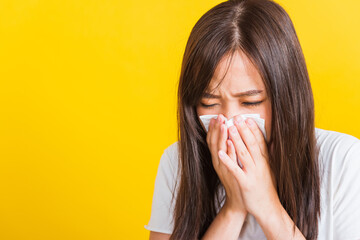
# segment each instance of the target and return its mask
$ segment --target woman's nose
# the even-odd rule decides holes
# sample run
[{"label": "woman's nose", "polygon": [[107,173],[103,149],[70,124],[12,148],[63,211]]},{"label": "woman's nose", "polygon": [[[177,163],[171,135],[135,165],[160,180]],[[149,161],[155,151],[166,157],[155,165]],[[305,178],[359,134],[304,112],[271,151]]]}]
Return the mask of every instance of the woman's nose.
[{"label": "woman's nose", "polygon": [[245,112],[235,104],[229,104],[223,108],[222,114],[228,119],[226,120],[229,120],[234,117],[243,113]]},{"label": "woman's nose", "polygon": [[239,113],[225,113],[223,114],[227,119],[228,120],[229,120],[237,115],[241,114]]},{"label": "woman's nose", "polygon": [[244,112],[238,111],[233,111],[231,112],[224,112],[223,115],[227,118],[225,119],[229,120],[234,117],[239,115],[244,114]]}]

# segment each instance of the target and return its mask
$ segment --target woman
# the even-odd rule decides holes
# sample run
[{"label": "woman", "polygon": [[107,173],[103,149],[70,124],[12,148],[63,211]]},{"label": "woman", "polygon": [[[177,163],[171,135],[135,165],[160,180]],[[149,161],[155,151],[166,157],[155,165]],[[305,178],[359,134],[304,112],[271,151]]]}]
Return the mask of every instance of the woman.
[{"label": "woman", "polygon": [[[313,95],[303,54],[291,20],[282,7],[269,0],[236,0],[221,3],[204,14],[195,25],[190,35],[184,54],[178,92],[179,141],[169,146],[162,155],[156,179],[150,223],[144,227],[151,231],[149,239],[342,239],[360,239],[360,173],[360,140],[348,134],[315,128]],[[266,139],[256,123],[249,118],[245,122],[241,118],[241,114],[259,114],[265,121]],[[199,117],[206,115],[218,115],[211,122],[208,131]],[[226,119],[238,120],[235,126],[227,127]]]}]

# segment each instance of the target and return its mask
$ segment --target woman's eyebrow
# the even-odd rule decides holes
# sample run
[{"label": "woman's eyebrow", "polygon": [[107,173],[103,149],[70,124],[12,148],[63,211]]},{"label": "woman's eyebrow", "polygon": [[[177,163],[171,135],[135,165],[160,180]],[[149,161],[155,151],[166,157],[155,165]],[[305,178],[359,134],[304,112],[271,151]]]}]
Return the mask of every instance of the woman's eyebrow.
[{"label": "woman's eyebrow", "polygon": [[[232,95],[235,97],[252,96],[260,94],[260,93],[264,91],[262,90],[257,90],[253,89],[255,90],[249,90],[247,91],[234,94]],[[207,92],[205,92],[202,97],[205,98],[217,98],[215,99],[221,98],[221,96],[212,94]]]}]

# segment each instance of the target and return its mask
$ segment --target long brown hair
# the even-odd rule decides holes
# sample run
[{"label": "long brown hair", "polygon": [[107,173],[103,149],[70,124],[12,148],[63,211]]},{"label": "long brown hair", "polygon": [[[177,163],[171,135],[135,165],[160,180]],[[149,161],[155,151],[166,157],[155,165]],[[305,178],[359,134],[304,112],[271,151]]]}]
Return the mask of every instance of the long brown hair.
[{"label": "long brown hair", "polygon": [[320,182],[318,160],[318,150],[316,146],[313,96],[305,61],[300,44],[290,17],[280,5],[270,0],[230,0],[217,5],[205,13],[194,26],[189,37],[184,54],[178,89],[178,110],[179,169],[180,179],[173,216],[174,228],[170,239],[200,239],[204,234],[217,214],[216,203],[220,181],[212,165],[211,155],[206,142],[206,133],[201,125],[196,111],[196,107],[209,84],[220,59],[227,54],[233,55],[235,51],[240,50],[244,52],[258,70],[263,80],[272,108],[271,138],[268,143],[270,167],[276,178],[278,195],[282,205],[294,222],[294,232],[295,224],[307,239],[317,239],[318,231],[318,217],[320,217]]}]

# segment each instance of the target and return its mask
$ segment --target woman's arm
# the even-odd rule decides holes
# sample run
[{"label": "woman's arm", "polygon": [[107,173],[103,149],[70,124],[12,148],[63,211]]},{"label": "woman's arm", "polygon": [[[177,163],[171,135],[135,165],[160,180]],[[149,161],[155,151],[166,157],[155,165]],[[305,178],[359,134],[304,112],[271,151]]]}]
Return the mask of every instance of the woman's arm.
[{"label": "woman's arm", "polygon": [[149,240],[169,240],[169,239],[171,235],[169,234],[162,233],[158,232],[150,231],[150,235]]},{"label": "woman's arm", "polygon": [[296,240],[306,240],[305,238],[298,228],[295,225],[295,233],[294,235],[293,227],[294,223],[286,211],[283,207],[279,201],[278,203],[273,205],[273,207],[269,207],[267,213],[264,212],[261,216],[255,216],[256,219],[263,231],[265,235],[268,240],[289,240],[287,239]]},{"label": "woman's arm", "polygon": [[248,119],[239,123],[235,116],[234,124],[238,131],[230,131],[230,136],[234,143],[237,154],[243,152],[243,154],[239,154],[239,158],[243,165],[243,169],[232,161],[231,157],[224,152],[219,155],[220,159],[229,170],[236,178],[240,186],[243,199],[247,211],[254,216],[268,239],[275,239],[279,240],[286,239],[306,239],[295,225],[295,234],[293,235],[293,229],[294,223],[281,204],[276,189],[276,179],[269,165],[269,157],[266,143],[262,133],[256,124],[252,119]]},{"label": "woman's arm", "polygon": [[[225,203],[211,224],[201,240],[208,240],[215,239],[213,240],[224,239],[230,240],[233,239],[237,240],[242,228],[244,221],[246,217],[247,213],[239,213],[232,211],[226,207]],[[150,236],[149,240],[169,240],[171,235],[163,233],[158,232],[150,231]]]},{"label": "woman's arm", "polygon": [[226,202],[213,221],[204,235],[202,240],[206,240],[215,239],[213,240],[221,239],[225,239],[229,240],[234,239],[238,239],[241,230],[245,219],[247,214],[247,212],[232,211],[227,207]]}]

